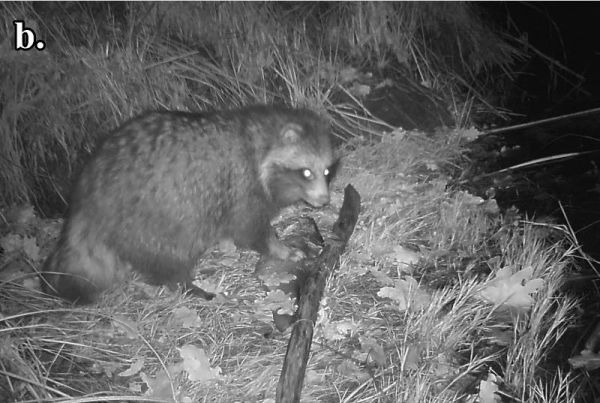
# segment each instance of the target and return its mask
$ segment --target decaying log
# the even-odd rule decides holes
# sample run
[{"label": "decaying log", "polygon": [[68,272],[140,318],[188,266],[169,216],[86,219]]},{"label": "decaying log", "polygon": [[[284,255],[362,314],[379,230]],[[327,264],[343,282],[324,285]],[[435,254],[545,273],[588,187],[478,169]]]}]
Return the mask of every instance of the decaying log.
[{"label": "decaying log", "polygon": [[327,277],[339,267],[339,259],[356,225],[360,208],[360,194],[349,184],[345,189],[344,200],[337,220],[333,227],[333,237],[325,240],[323,249],[319,256],[313,259],[307,259],[304,263],[304,272],[299,285],[299,290],[297,318],[292,331],[276,393],[276,402],[299,402],[307,363],[313,336],[313,329],[317,316]]}]

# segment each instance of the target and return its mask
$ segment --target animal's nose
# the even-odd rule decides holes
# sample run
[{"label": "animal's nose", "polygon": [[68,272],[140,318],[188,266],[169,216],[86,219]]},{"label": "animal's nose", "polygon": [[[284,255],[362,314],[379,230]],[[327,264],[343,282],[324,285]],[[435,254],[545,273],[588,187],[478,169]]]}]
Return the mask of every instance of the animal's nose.
[{"label": "animal's nose", "polygon": [[330,197],[329,193],[325,193],[327,194],[322,194],[313,200],[311,204],[315,207],[321,207],[327,205],[330,201]]}]

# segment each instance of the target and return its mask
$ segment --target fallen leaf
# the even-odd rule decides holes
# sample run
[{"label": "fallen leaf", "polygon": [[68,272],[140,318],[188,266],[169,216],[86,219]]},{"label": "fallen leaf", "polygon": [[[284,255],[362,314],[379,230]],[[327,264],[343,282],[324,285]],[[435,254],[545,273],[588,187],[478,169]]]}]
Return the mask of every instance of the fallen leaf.
[{"label": "fallen leaf", "polygon": [[278,314],[295,314],[296,308],[295,299],[290,295],[279,289],[267,292],[266,297],[260,301],[257,301],[257,307],[260,307],[260,309],[267,309],[271,311],[275,310]]},{"label": "fallen leaf", "polygon": [[0,271],[0,282],[20,282],[30,274],[28,265],[24,261],[20,260],[13,260],[5,265]]},{"label": "fallen leaf", "polygon": [[188,374],[189,381],[201,381],[220,378],[221,369],[218,367],[212,368],[210,365],[209,360],[204,350],[193,345],[187,344],[178,349],[181,357],[183,360],[183,367]]},{"label": "fallen leaf", "polygon": [[316,371],[311,369],[307,369],[306,371],[304,383],[305,385],[312,384],[321,384],[326,381],[326,377],[324,373],[320,373]]},{"label": "fallen leaf", "polygon": [[420,289],[417,282],[413,277],[408,276],[404,279],[395,280],[395,287],[382,287],[377,294],[379,297],[391,299],[398,303],[397,307],[401,312],[410,308],[414,310],[419,310],[427,307],[430,303],[430,295],[426,292]]},{"label": "fallen leaf", "polygon": [[393,87],[394,86],[394,82],[390,79],[389,78],[385,79],[377,84],[375,88],[378,89],[389,87]]},{"label": "fallen leaf", "polygon": [[[229,267],[235,267],[236,264],[239,263],[239,253],[235,252],[236,254],[232,256],[230,255],[224,255],[220,260],[219,258],[219,262],[222,266]],[[228,253],[233,253],[231,252],[225,252]]]},{"label": "fallen leaf", "polygon": [[39,258],[39,252],[40,248],[37,246],[37,242],[35,238],[25,236],[23,239],[23,243],[22,245],[23,251],[30,260],[37,261]]},{"label": "fallen leaf", "polygon": [[128,388],[131,392],[139,394],[143,393],[142,386],[143,385],[139,382],[131,382],[128,384]]},{"label": "fallen leaf", "polygon": [[208,280],[193,280],[192,284],[209,293],[211,293],[217,295],[217,296],[223,293],[223,287]]},{"label": "fallen leaf", "polygon": [[437,162],[430,160],[425,160],[424,163],[427,169],[431,171],[438,171],[439,169]]},{"label": "fallen leaf", "polygon": [[139,372],[140,372],[143,366],[145,361],[144,357],[139,356],[135,356],[132,360],[132,362],[129,368],[119,373],[118,376],[125,377],[129,377],[135,375]]},{"label": "fallen leaf", "polygon": [[[140,372],[140,377],[144,383],[148,386],[148,390],[144,394],[145,396],[173,402],[177,402],[173,394],[175,387],[173,387],[171,378],[163,367],[152,379],[143,372]],[[182,371],[182,362],[169,367],[169,372],[173,378]]]},{"label": "fallen leaf", "polygon": [[370,94],[371,90],[370,86],[362,84],[356,83],[355,82],[351,88],[350,87],[350,92],[354,95],[360,97],[364,97]]},{"label": "fallen leaf", "polygon": [[40,290],[41,287],[39,278],[35,277],[36,278],[25,278],[22,283],[25,288],[31,290]]},{"label": "fallen leaf", "polygon": [[371,273],[379,284],[384,285],[394,285],[394,279],[393,279],[386,274],[379,270],[373,269],[369,271],[371,272]]},{"label": "fallen leaf", "polygon": [[349,320],[339,321],[335,322],[331,321],[322,324],[323,337],[327,340],[333,341],[345,339],[355,333],[359,328],[358,324],[353,321]]},{"label": "fallen leaf", "polygon": [[544,280],[540,278],[532,278],[533,272],[533,267],[527,267],[513,274],[511,267],[504,267],[498,271],[495,278],[487,284],[487,286],[479,293],[482,298],[496,305],[502,305],[526,311],[530,309],[533,303],[533,299],[530,294],[537,292],[544,284]]},{"label": "fallen leaf", "polygon": [[394,251],[393,256],[395,261],[400,265],[410,266],[418,262],[420,258],[420,254],[417,252],[406,248],[400,245],[394,246]]},{"label": "fallen leaf", "polygon": [[9,222],[17,224],[21,227],[31,223],[36,217],[35,211],[32,205],[28,204],[24,204],[11,209],[7,213],[7,217],[6,217]]},{"label": "fallen leaf", "polygon": [[481,380],[479,386],[479,395],[478,395],[480,403],[497,403],[502,401],[499,395],[496,393],[499,389],[497,383],[497,377],[489,372],[487,380]]},{"label": "fallen leaf", "polygon": [[103,362],[93,362],[90,372],[94,374],[101,374],[105,375],[110,378],[112,378],[114,374],[118,372],[118,370],[122,367],[122,363],[112,362],[107,362],[101,361]]},{"label": "fallen leaf", "polygon": [[386,356],[383,347],[372,338],[366,337],[359,337],[359,341],[361,345],[361,350],[366,353],[367,353],[369,358],[379,366],[383,368],[386,364]]},{"label": "fallen leaf", "polygon": [[359,75],[358,71],[356,68],[352,67],[349,67],[342,69],[339,74],[340,74],[340,82],[345,83],[358,79]]},{"label": "fallen leaf", "polygon": [[344,321],[334,322],[338,332],[339,333],[343,335],[347,335],[351,336],[352,334],[358,330],[358,325],[352,320],[342,320]]},{"label": "fallen leaf", "polygon": [[353,361],[346,359],[337,367],[339,373],[351,379],[355,380],[359,382],[369,379],[369,374],[359,368]]},{"label": "fallen leaf", "polygon": [[465,191],[460,191],[457,195],[457,199],[459,200],[463,203],[468,206],[478,206],[484,203],[485,200],[481,197],[477,196]]},{"label": "fallen leaf", "polygon": [[590,371],[600,368],[600,354],[593,352],[589,350],[582,350],[581,354],[568,359],[569,364],[574,368],[583,368]]},{"label": "fallen leaf", "polygon": [[464,129],[459,129],[455,130],[455,132],[460,138],[465,140],[468,141],[472,141],[476,140],[479,136],[484,134],[474,127],[470,127],[472,128]]},{"label": "fallen leaf", "polygon": [[115,328],[124,333],[127,338],[132,339],[138,339],[139,335],[136,324],[132,321],[122,316],[118,315],[113,315],[112,323]]},{"label": "fallen leaf", "polygon": [[179,307],[174,309],[172,313],[174,318],[182,327],[187,328],[194,328],[199,327],[203,324],[202,320],[198,315],[196,311],[185,307]]},{"label": "fallen leaf", "polygon": [[14,234],[8,234],[0,239],[0,246],[4,251],[4,253],[9,253],[17,251],[22,250],[23,246],[23,239],[20,235]]}]

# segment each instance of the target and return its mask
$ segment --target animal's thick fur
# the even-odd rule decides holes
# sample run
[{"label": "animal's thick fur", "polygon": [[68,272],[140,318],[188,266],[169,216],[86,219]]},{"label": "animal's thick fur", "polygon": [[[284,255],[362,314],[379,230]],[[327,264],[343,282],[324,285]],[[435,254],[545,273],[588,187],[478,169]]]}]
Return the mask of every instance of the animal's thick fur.
[{"label": "animal's thick fur", "polygon": [[334,163],[327,124],[311,111],[262,106],[231,111],[208,113],[156,112],[130,120],[105,139],[84,167],[73,188],[69,210],[56,248],[45,263],[44,278],[54,291],[70,300],[89,302],[100,292],[126,277],[129,267],[141,273],[152,283],[191,285],[193,264],[208,247],[223,239],[233,239],[236,245],[285,258],[290,250],[278,241],[270,222],[281,208],[301,200],[318,207],[329,202],[328,186]]}]

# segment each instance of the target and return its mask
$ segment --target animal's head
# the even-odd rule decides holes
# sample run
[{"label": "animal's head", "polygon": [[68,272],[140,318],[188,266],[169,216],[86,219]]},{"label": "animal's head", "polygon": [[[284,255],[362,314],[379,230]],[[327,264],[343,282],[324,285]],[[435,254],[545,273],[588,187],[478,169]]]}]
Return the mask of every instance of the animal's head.
[{"label": "animal's head", "polygon": [[316,114],[306,111],[293,111],[292,115],[277,128],[275,141],[262,163],[260,169],[260,176],[261,182],[266,192],[276,206],[283,207],[301,201],[305,202],[314,207],[322,207],[330,202],[329,185],[336,172],[338,161],[334,158],[328,124]]}]

